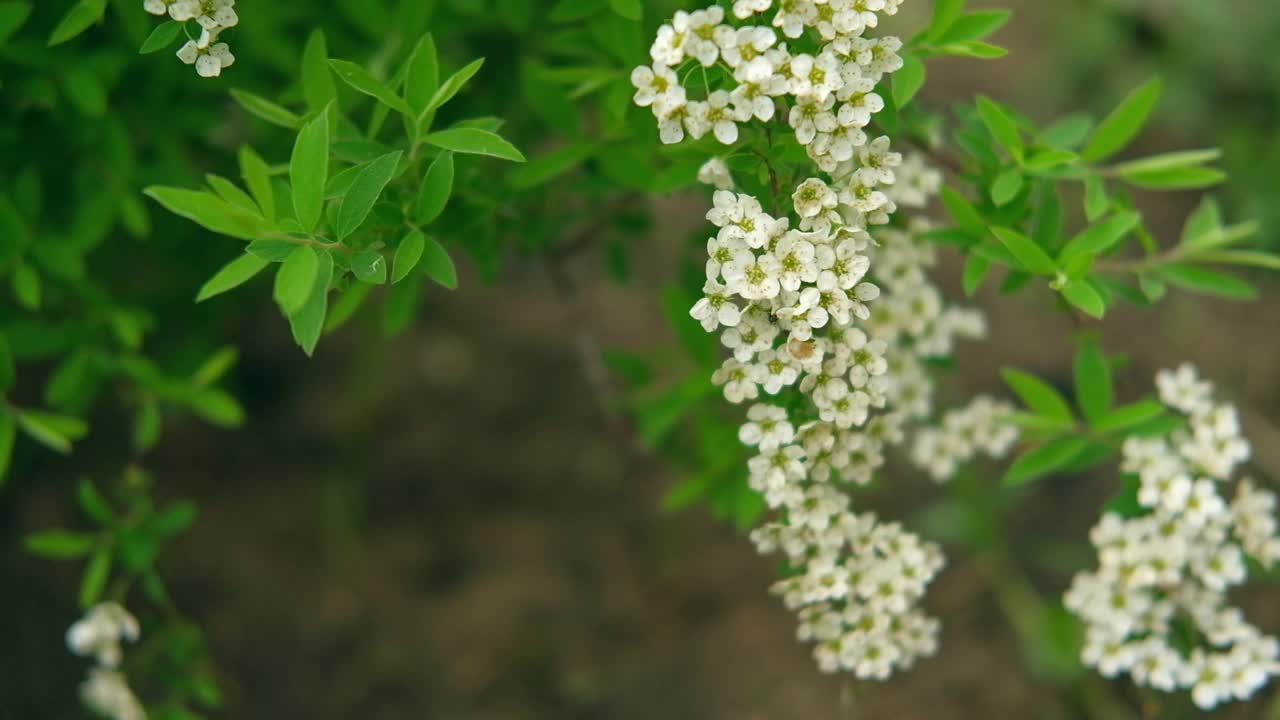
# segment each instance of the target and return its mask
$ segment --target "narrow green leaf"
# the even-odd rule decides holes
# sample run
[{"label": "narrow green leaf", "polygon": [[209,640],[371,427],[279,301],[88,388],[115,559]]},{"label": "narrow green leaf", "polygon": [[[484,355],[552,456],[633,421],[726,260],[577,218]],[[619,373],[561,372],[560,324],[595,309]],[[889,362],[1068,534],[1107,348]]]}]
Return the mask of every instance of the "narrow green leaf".
[{"label": "narrow green leaf", "polygon": [[310,297],[300,311],[289,317],[291,329],[295,340],[309,358],[313,354],[324,327],[328,304],[328,295],[333,276],[333,257],[327,252],[320,252],[319,257],[319,267]]},{"label": "narrow green leaf", "polygon": [[1142,172],[1127,172],[1119,176],[1126,182],[1137,187],[1152,190],[1184,190],[1208,188],[1223,183],[1227,178],[1227,173],[1214,168],[1192,167]]},{"label": "narrow green leaf", "polygon": [[1024,176],[1018,168],[1007,168],[996,177],[990,189],[992,201],[998,206],[1005,206],[1015,198],[1022,189],[1024,182]]},{"label": "narrow green leaf", "polygon": [[405,101],[394,93],[384,84],[371,75],[367,70],[358,64],[343,60],[331,59],[329,64],[338,77],[355,90],[374,98],[390,108],[406,115],[413,116],[413,111]]},{"label": "narrow green leaf", "polygon": [[[26,2],[8,1],[10,2],[0,2],[0,48],[26,23],[30,15],[31,5]],[[0,472],[0,480],[4,473]]]},{"label": "narrow green leaf", "polygon": [[926,40],[935,41],[945,35],[953,26],[963,13],[965,8],[966,0],[935,0],[932,19],[930,24],[923,34]]},{"label": "narrow green leaf", "polygon": [[1108,196],[1104,179],[1098,175],[1089,175],[1084,182],[1085,191],[1084,196],[1084,204],[1086,219],[1090,222],[1094,222],[1106,212],[1110,205],[1110,200]]},{"label": "narrow green leaf", "polygon": [[225,391],[215,388],[205,387],[199,389],[186,399],[187,403],[191,410],[207,422],[220,427],[229,428],[239,427],[244,423],[245,413],[238,400]]},{"label": "narrow green leaf", "polygon": [[104,497],[91,480],[82,477],[77,483],[76,492],[77,503],[83,512],[104,527],[115,525],[116,517],[108,500]]},{"label": "narrow green leaf", "polygon": [[326,38],[322,30],[318,28],[312,31],[303,50],[301,61],[301,83],[308,110],[314,113],[322,112],[328,104],[336,99],[336,89],[328,64],[328,54]]},{"label": "narrow green leaf", "polygon": [[1092,135],[1082,154],[1085,159],[1094,162],[1105,159],[1127,146],[1142,129],[1156,105],[1162,92],[1162,82],[1159,77],[1155,77],[1130,93],[1099,125]]},{"label": "narrow green leaf", "polygon": [[329,124],[327,111],[323,111],[299,130],[290,161],[290,177],[293,203],[297,217],[306,232],[313,232],[318,224],[322,213],[324,198],[324,190],[328,177],[329,147]]},{"label": "narrow green leaf", "polygon": [[1051,473],[1069,464],[1078,455],[1089,447],[1090,442],[1085,438],[1071,436],[1052,440],[1029,450],[1016,459],[1007,472],[1004,478],[1004,484],[1010,487],[1022,485]]},{"label": "narrow green leaf", "polygon": [[965,261],[963,276],[963,289],[966,296],[972,296],[982,284],[990,269],[990,261],[980,255],[972,254]]},{"label": "narrow green leaf", "polygon": [[234,259],[222,268],[201,287],[196,298],[198,303],[242,285],[257,274],[268,265],[267,261],[256,256],[246,253]]},{"label": "narrow green leaf", "polygon": [[944,186],[941,192],[941,199],[955,222],[964,232],[976,239],[981,239],[987,235],[987,224],[981,213],[962,195],[949,186]]},{"label": "narrow green leaf", "polygon": [[168,211],[193,221],[213,232],[246,240],[250,240],[271,230],[270,226],[259,216],[232,205],[210,192],[167,187],[152,186],[143,190],[144,194],[161,204]]},{"label": "narrow green leaf", "polygon": [[484,59],[480,58],[468,64],[445,80],[433,95],[424,112],[430,112],[436,110],[452,99],[479,70],[484,63]]},{"label": "narrow green leaf", "polygon": [[80,439],[88,432],[88,425],[76,418],[31,410],[19,410],[17,414],[17,425],[31,438],[51,449],[64,454],[70,453],[73,441]]},{"label": "narrow green leaf", "polygon": [[280,267],[275,277],[273,296],[282,309],[285,315],[291,316],[300,311],[311,295],[316,282],[320,263],[319,256],[315,249],[308,245],[299,245],[293,250]]},{"label": "narrow green leaf", "polygon": [[1077,403],[1085,418],[1092,422],[1096,422],[1110,410],[1113,401],[1114,391],[1110,364],[1096,343],[1090,340],[1082,343],[1074,358],[1073,367]]},{"label": "narrow green leaf", "polygon": [[1182,151],[1167,153],[1122,163],[1112,166],[1110,170],[1122,176],[1133,174],[1141,175],[1148,173],[1156,173],[1190,167],[1200,166],[1218,159],[1222,156],[1222,150],[1212,149]]},{"label": "narrow green leaf", "polygon": [[977,100],[977,107],[982,120],[997,142],[1009,152],[1011,156],[1021,162],[1024,152],[1024,145],[1016,122],[1003,106],[984,96],[979,96]]},{"label": "narrow green leaf", "polygon": [[426,109],[439,86],[439,66],[438,55],[433,36],[429,32],[420,39],[410,57],[405,82],[405,95],[408,103],[415,113],[421,113]]},{"label": "narrow green leaf", "polygon": [[1097,255],[1110,251],[1120,240],[1137,227],[1141,219],[1141,215],[1133,211],[1126,211],[1112,216],[1087,228],[1070,240],[1059,254],[1059,262],[1064,263],[1075,257],[1083,255]]},{"label": "narrow green leaf", "polygon": [[976,41],[967,41],[944,44],[939,48],[944,54],[981,59],[997,59],[1008,55],[1008,49],[988,43]]},{"label": "narrow green leaf", "polygon": [[1092,117],[1084,113],[1073,113],[1058,119],[1038,135],[1038,142],[1052,148],[1060,150],[1073,150],[1079,147],[1085,140],[1094,127],[1094,122]]},{"label": "narrow green leaf", "polygon": [[274,221],[276,210],[274,192],[272,188],[270,177],[270,169],[264,160],[248,145],[243,145],[239,150],[238,157],[241,175],[263,216],[269,222]]},{"label": "narrow green leaf", "polygon": [[198,386],[209,386],[221,379],[235,364],[239,356],[236,348],[227,346],[219,349],[212,354],[193,372],[191,377],[192,383]]},{"label": "narrow green leaf", "polygon": [[1011,229],[999,227],[991,227],[991,232],[1018,261],[1022,268],[1033,273],[1044,275],[1056,275],[1059,270],[1057,265],[1045,252],[1042,248],[1029,238]]},{"label": "narrow green leaf", "polygon": [[1011,368],[1004,368],[1001,373],[1004,380],[1019,397],[1025,406],[1037,414],[1053,420],[1074,425],[1075,417],[1065,398],[1054,388],[1047,383],[1031,374]]},{"label": "narrow green leaf", "polygon": [[262,217],[262,213],[256,203],[250,195],[226,178],[211,173],[206,175],[206,182],[213,191],[223,200],[239,209],[256,216]]},{"label": "narrow green leaf", "polygon": [[48,42],[48,46],[52,47],[71,40],[84,32],[93,25],[101,21],[105,11],[107,0],[80,0],[68,10],[51,33]]},{"label": "narrow green leaf", "polygon": [[641,20],[643,13],[643,5],[641,0],[608,0],[612,10],[620,16],[628,20],[637,21]]},{"label": "narrow green leaf", "polygon": [[41,277],[31,265],[24,263],[20,263],[13,269],[10,279],[13,292],[20,305],[28,310],[38,310],[42,303],[43,287]]},{"label": "narrow green leaf", "polygon": [[966,14],[955,20],[946,31],[939,36],[931,39],[937,44],[944,46],[982,40],[1001,28],[1011,19],[1012,13],[1008,10],[982,10]]},{"label": "narrow green leaf", "polygon": [[1026,159],[1025,168],[1032,173],[1044,173],[1059,168],[1064,165],[1076,164],[1079,160],[1079,156],[1075,153],[1068,150],[1049,149],[1038,151]]},{"label": "narrow green leaf", "polygon": [[475,128],[453,128],[432,133],[425,137],[426,142],[441,148],[461,153],[484,155],[517,162],[524,162],[525,158],[521,152],[500,136],[495,133]]},{"label": "narrow green leaf", "polygon": [[54,529],[31,534],[24,538],[24,544],[28,552],[45,557],[62,559],[80,557],[91,553],[97,544],[97,536],[90,534],[78,533],[62,529]]},{"label": "narrow green leaf", "polygon": [[903,54],[903,66],[891,76],[892,92],[895,104],[900,108],[906,106],[916,95],[925,84],[927,72],[925,65],[917,54],[911,53]]},{"label": "narrow green leaf", "polygon": [[94,553],[83,574],[78,595],[78,599],[82,608],[87,609],[98,603],[109,580],[112,563],[112,557],[111,546],[106,545],[101,547]]},{"label": "narrow green leaf", "polygon": [[1257,297],[1257,289],[1247,282],[1235,277],[1187,264],[1160,265],[1156,270],[1162,278],[1171,284],[1190,291],[1237,300],[1251,300]]},{"label": "narrow green leaf", "polygon": [[1072,305],[1092,317],[1100,319],[1105,315],[1106,307],[1106,302],[1099,292],[1084,278],[1070,280],[1060,291],[1064,298]]},{"label": "narrow green leaf", "polygon": [[269,262],[283,262],[296,248],[298,243],[279,239],[262,239],[253,241],[246,246],[246,252]]},{"label": "narrow green leaf", "polygon": [[139,54],[150,54],[170,47],[178,38],[182,31],[183,25],[176,21],[170,20],[157,25],[140,47]]},{"label": "narrow green leaf", "polygon": [[1144,400],[1128,405],[1118,407],[1093,420],[1093,429],[1097,432],[1102,433],[1123,432],[1130,428],[1152,420],[1163,415],[1166,411],[1162,404],[1153,400]]},{"label": "narrow green leaf", "polygon": [[426,225],[434,221],[443,212],[451,196],[455,173],[453,152],[445,151],[436,157],[428,168],[419,190],[416,204],[415,219],[419,225]]},{"label": "narrow green leaf", "polygon": [[417,265],[422,257],[426,243],[426,239],[422,232],[415,230],[406,236],[398,246],[394,258],[391,280],[393,284],[398,283],[406,277]]},{"label": "narrow green leaf", "polygon": [[1195,210],[1188,217],[1181,234],[1181,244],[1188,246],[1195,247],[1203,244],[1221,230],[1223,223],[1221,209],[1216,199],[1210,196],[1206,196]]},{"label": "narrow green leaf", "polygon": [[234,100],[249,113],[269,123],[291,130],[296,130],[301,123],[301,117],[286,108],[250,92],[232,89],[231,94]]},{"label": "narrow green leaf", "polygon": [[1198,262],[1247,266],[1276,270],[1280,270],[1280,256],[1259,251],[1241,250],[1211,250],[1194,254],[1193,259]]},{"label": "narrow green leaf", "polygon": [[0,395],[6,392],[13,386],[16,376],[16,370],[15,363],[11,347],[7,338],[4,334],[0,333]]},{"label": "narrow green leaf", "polygon": [[595,144],[570,144],[545,154],[537,156],[528,162],[509,173],[508,180],[511,186],[518,189],[526,189],[539,186],[564,174],[580,165],[599,149]]},{"label": "narrow green leaf", "polygon": [[430,278],[447,289],[454,290],[458,287],[457,271],[451,258],[445,248],[433,238],[427,236],[421,262],[425,271]]},{"label": "narrow green leaf", "polygon": [[338,239],[343,240],[357,230],[364,222],[385,188],[395,174],[402,156],[402,151],[394,151],[367,164],[354,181],[339,205],[336,227]]}]

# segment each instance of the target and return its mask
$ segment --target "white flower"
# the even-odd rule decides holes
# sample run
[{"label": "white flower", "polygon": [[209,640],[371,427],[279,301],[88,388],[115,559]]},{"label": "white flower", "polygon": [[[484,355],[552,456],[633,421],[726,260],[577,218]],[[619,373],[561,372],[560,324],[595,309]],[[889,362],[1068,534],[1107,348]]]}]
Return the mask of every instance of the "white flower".
[{"label": "white flower", "polygon": [[773,26],[781,28],[783,34],[790,38],[797,38],[801,36],[805,27],[813,22],[817,16],[816,4],[811,0],[779,0],[778,5],[779,10],[772,22]]},{"label": "white flower", "polygon": [[782,268],[776,257],[767,253],[758,256],[746,249],[735,253],[732,259],[721,270],[729,289],[747,300],[764,300],[776,297],[781,290],[780,278]]},{"label": "white flower", "polygon": [[671,23],[662,25],[658,30],[655,41],[650,50],[650,56],[655,63],[670,67],[678,67],[685,58],[685,45],[690,36],[689,29],[689,14],[683,11],[677,11]]},{"label": "white flower", "polygon": [[805,234],[795,231],[789,231],[778,243],[773,252],[781,267],[780,283],[785,291],[798,291],[802,283],[814,283],[818,275],[818,266],[816,262],[816,251],[814,245],[806,239]]},{"label": "white flower", "polygon": [[741,317],[741,311],[729,298],[729,290],[726,286],[709,279],[703,289],[704,297],[699,300],[690,311],[690,315],[701,323],[704,329],[710,332],[720,326],[733,327],[739,324]]},{"label": "white flower", "polygon": [[149,13],[156,15],[166,15],[169,11],[169,6],[174,0],[144,0],[144,10]]},{"label": "white flower", "polygon": [[772,76],[775,69],[766,52],[777,42],[777,37],[773,30],[765,27],[749,26],[738,29],[726,38],[730,41],[722,49],[721,54],[725,62],[735,70],[734,77],[740,81],[751,82],[760,82]]},{"label": "white flower", "polygon": [[815,217],[827,210],[834,209],[838,203],[838,194],[819,178],[809,178],[801,183],[793,193],[792,198],[796,212],[802,217]]},{"label": "white flower", "polygon": [[89,610],[84,617],[69,628],[66,637],[68,648],[74,653],[82,656],[93,655],[102,667],[113,668],[119,665],[122,655],[120,644],[122,640],[135,641],[139,638],[140,628],[138,622],[127,610],[117,603],[99,603]]},{"label": "white flower", "polygon": [[112,720],[145,720],[146,714],[141,704],[131,690],[124,675],[118,671],[100,668],[94,668],[89,671],[89,677],[81,684],[80,693],[83,701],[93,711]]},{"label": "white flower", "polygon": [[795,436],[795,431],[787,416],[785,409],[765,404],[755,404],[748,411],[748,422],[741,426],[738,437],[745,445],[756,446],[763,452],[772,451],[783,445],[791,443]]},{"label": "white flower", "polygon": [[902,156],[898,153],[890,152],[890,141],[888,137],[881,136],[859,151],[859,158],[861,165],[858,173],[861,178],[865,178],[869,185],[894,184],[895,180],[894,169],[902,164]]},{"label": "white flower", "polygon": [[643,107],[651,106],[660,99],[664,99],[668,102],[683,103],[685,99],[685,91],[674,72],[666,66],[659,64],[652,66],[639,66],[633,69],[630,77],[632,85],[637,88],[634,98],[635,105]]},{"label": "white flower", "polygon": [[832,133],[839,125],[836,115],[831,112],[835,101],[833,96],[829,95],[824,98],[813,96],[798,97],[795,105],[791,109],[787,121],[795,131],[797,140],[803,145],[807,145],[815,139],[819,132]]},{"label": "white flower", "polygon": [[725,398],[730,402],[736,404],[758,397],[758,387],[752,378],[748,367],[738,360],[731,358],[725,361],[712,375],[712,383],[718,386],[723,385]]},{"label": "white flower", "polygon": [[684,53],[695,58],[704,66],[708,67],[714,65],[719,56],[720,48],[716,41],[716,31],[723,18],[723,9],[715,4],[705,9],[695,11],[688,15],[688,35],[684,45]]},{"label": "white flower", "polygon": [[731,98],[728,92],[721,90],[712,93],[708,96],[705,120],[711,127],[716,138],[722,143],[728,145],[737,141],[739,133],[735,120],[739,119],[731,103]]},{"label": "white flower", "polygon": [[235,60],[226,43],[218,43],[202,48],[197,41],[188,41],[177,53],[177,57],[185,64],[195,64],[198,75],[202,77],[216,77],[220,75],[223,68],[231,66]]},{"label": "white flower", "polygon": [[1212,407],[1211,390],[1209,383],[1199,380],[1196,370],[1191,364],[1184,364],[1175,370],[1163,370],[1156,375],[1157,389],[1162,402],[1186,414],[1208,411]]},{"label": "white flower", "polygon": [[721,190],[732,190],[735,185],[730,171],[723,159],[714,156],[700,167],[697,177],[698,181],[715,187]]}]

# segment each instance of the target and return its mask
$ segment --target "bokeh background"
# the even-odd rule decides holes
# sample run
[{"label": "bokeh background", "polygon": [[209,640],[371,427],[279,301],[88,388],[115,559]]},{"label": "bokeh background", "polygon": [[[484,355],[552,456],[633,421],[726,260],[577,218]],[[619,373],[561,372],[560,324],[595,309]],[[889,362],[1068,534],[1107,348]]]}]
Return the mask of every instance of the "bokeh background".
[{"label": "bokeh background", "polygon": [[[356,324],[324,342],[315,360],[305,362],[275,312],[265,282],[222,303],[183,305],[203,275],[231,255],[233,244],[156,213],[153,235],[103,270],[134,280],[134,299],[157,308],[155,343],[178,356],[197,353],[188,335],[234,343],[242,350],[231,380],[251,419],[241,431],[216,431],[191,421],[174,427],[147,463],[166,497],[190,497],[202,507],[199,522],[163,559],[176,601],[206,632],[230,718],[442,718],[463,720],[573,718],[753,720],[803,718],[1086,718],[1079,690],[1064,690],[1029,664],[984,568],[956,548],[927,605],[944,620],[943,653],[887,684],[858,688],[817,673],[806,648],[794,640],[794,617],[765,592],[776,572],[733,527],[698,509],[665,513],[660,500],[681,474],[645,449],[612,400],[616,382],[597,358],[604,349],[656,352],[675,343],[658,298],[699,227],[705,199],[696,194],[652,199],[655,221],[635,243],[629,280],[621,284],[604,273],[608,249],[592,246],[555,266],[512,256],[494,285],[464,259],[462,290],[431,293],[411,331],[388,343],[373,323]],[[923,102],[941,105],[985,92],[1043,121],[1079,108],[1101,113],[1154,71],[1166,77],[1166,98],[1134,154],[1222,145],[1233,182],[1220,193],[1231,218],[1259,217],[1273,247],[1280,229],[1280,205],[1272,199],[1280,174],[1280,4],[1255,0],[974,0],[972,7],[1013,7],[1016,19],[995,38],[1013,52],[1003,61],[945,60],[932,64]],[[107,430],[70,460],[24,451],[0,503],[0,720],[81,717],[74,692],[84,668],[61,644],[65,628],[75,617],[76,571],[22,553],[20,537],[33,529],[77,523],[67,501],[70,479],[114,471],[120,457]],[[1241,408],[1261,476],[1280,473],[1280,285],[1262,278],[1263,301],[1246,306],[1175,294],[1153,312],[1120,311],[1105,324],[1104,347],[1130,357],[1119,390],[1129,398],[1144,392],[1155,369],[1185,360],[1199,364]],[[177,183],[229,167],[235,143],[272,137],[227,103],[225,82],[199,86],[186,68],[156,71],[169,58],[153,55],[121,62],[108,113],[132,123],[161,105],[196,138],[189,147],[152,147],[143,162]],[[359,58],[377,35],[380,2],[298,3],[255,27],[253,1],[242,0],[233,82],[266,92],[287,82],[297,50],[313,21],[326,27],[334,56]],[[999,392],[998,369],[1013,364],[1068,382],[1070,324],[1048,318],[1049,296],[996,297],[977,298],[991,318],[991,339],[962,349],[942,396],[958,400],[979,391]],[[1117,480],[1103,476],[1043,485],[1008,509],[1012,554],[1043,593],[1055,596],[1087,558],[1075,549]],[[929,509],[942,492],[899,460],[863,506],[931,528],[940,521]],[[518,41],[499,29],[448,40],[489,59],[496,86],[520,64]],[[1172,238],[1199,196],[1163,194],[1142,199],[1161,237]],[[1275,584],[1246,592],[1242,599],[1263,629],[1280,628]],[[0,100],[6,141],[33,130],[33,116]],[[1275,691],[1230,713],[1231,717],[1280,718]],[[908,30],[923,24],[929,3],[917,0],[894,23]],[[954,263],[943,263],[943,285],[959,295]],[[110,26],[86,41],[110,46]],[[78,149],[54,147],[72,168]],[[492,13],[483,0],[458,4]]]}]

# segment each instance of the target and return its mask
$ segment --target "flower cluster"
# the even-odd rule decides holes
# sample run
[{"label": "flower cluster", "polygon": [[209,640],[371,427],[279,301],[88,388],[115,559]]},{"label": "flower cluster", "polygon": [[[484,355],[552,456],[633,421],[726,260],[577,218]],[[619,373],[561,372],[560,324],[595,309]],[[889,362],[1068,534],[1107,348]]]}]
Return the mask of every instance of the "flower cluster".
[{"label": "flower cluster", "polygon": [[194,65],[200,77],[218,77],[223,69],[232,65],[235,60],[227,43],[218,41],[221,32],[238,24],[239,18],[234,8],[235,0],[144,0],[144,8],[147,12],[160,16],[167,16],[178,22],[196,21],[202,31],[197,38],[188,40],[177,53],[177,57],[186,65]]},{"label": "flower cluster", "polygon": [[1135,683],[1168,692],[1189,688],[1195,703],[1204,710],[1233,699],[1247,699],[1280,670],[1280,641],[1257,630],[1227,598],[1227,590],[1247,580],[1246,555],[1267,567],[1280,559],[1280,544],[1275,517],[1276,496],[1245,479],[1237,484],[1233,500],[1220,490],[1250,453],[1233,406],[1214,403],[1211,385],[1199,379],[1194,369],[1185,365],[1177,370],[1160,372],[1156,380],[1161,402],[1188,417],[1186,426],[1154,438],[1131,437],[1123,444],[1123,470],[1137,477],[1136,501],[1141,513],[1106,513],[1090,535],[1099,555],[1099,569],[1077,575],[1065,597],[1065,604],[1088,626],[1083,662],[1109,677],[1126,672]]},{"label": "flower cluster", "polygon": [[[824,171],[841,177],[840,165],[851,163],[868,141],[865,130],[874,114],[884,108],[884,100],[874,90],[883,77],[902,67],[901,41],[898,37],[867,38],[864,33],[878,25],[879,14],[896,14],[899,0],[785,0],[779,3],[770,25],[728,25],[723,8],[715,5],[691,13],[677,12],[671,22],[662,26],[650,51],[652,65],[635,68],[632,75],[636,104],[653,108],[663,143],[678,143],[688,134],[697,140],[710,131],[722,144],[735,144],[739,135],[738,124],[757,119],[766,123],[781,113],[813,161]],[[742,22],[770,12],[774,3],[769,0],[745,0],[734,3],[733,14]],[[702,72],[697,84],[708,89],[705,99],[691,99],[680,78],[685,65]],[[714,69],[725,78],[712,91],[708,69]]]},{"label": "flower cluster", "polygon": [[1008,404],[980,394],[965,406],[948,411],[937,426],[922,428],[916,433],[911,452],[911,459],[919,467],[927,471],[934,480],[941,482],[949,480],[960,466],[972,460],[980,453],[993,458],[1002,458],[1011,451],[1019,436],[1018,427],[1006,420],[1015,409]]},{"label": "flower cluster", "polygon": [[[776,397],[776,401],[752,402],[738,438],[759,453],[748,462],[748,481],[778,516],[751,535],[762,554],[782,550],[798,572],[773,587],[800,616],[799,638],[816,643],[814,655],[823,671],[850,671],[860,678],[883,679],[935,650],[938,623],[915,608],[927,585],[944,563],[939,549],[893,524],[878,522],[874,515],[854,513],[840,485],[865,485],[884,462],[885,447],[903,442],[909,426],[932,413],[932,382],[924,362],[930,356],[950,353],[955,338],[980,336],[985,329],[981,315],[945,305],[927,273],[936,260],[930,245],[920,237],[925,225],[880,228],[873,242],[850,193],[838,193],[818,177],[802,181],[790,197],[797,222],[768,215],[754,196],[718,190],[707,217],[719,230],[709,241],[704,294],[690,312],[708,331],[717,332],[732,355],[711,378],[734,404]],[[723,163],[713,160],[702,169],[703,182],[732,188],[733,178]],[[895,182],[887,162],[876,181]],[[788,401],[798,392],[803,403]]]},{"label": "flower cluster", "polygon": [[68,629],[66,640],[69,649],[78,656],[94,656],[98,666],[91,669],[88,678],[81,686],[82,699],[94,711],[113,720],[145,720],[146,714],[141,704],[131,690],[123,673],[118,669],[123,658],[122,641],[135,642],[141,631],[138,622],[125,608],[115,603],[101,603],[91,609]]}]

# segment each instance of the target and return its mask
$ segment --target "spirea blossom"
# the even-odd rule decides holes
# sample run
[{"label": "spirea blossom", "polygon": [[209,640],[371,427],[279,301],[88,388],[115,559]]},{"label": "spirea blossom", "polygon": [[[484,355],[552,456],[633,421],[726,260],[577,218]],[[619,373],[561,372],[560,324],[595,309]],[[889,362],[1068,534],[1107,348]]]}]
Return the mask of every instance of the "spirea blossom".
[{"label": "spirea blossom", "polygon": [[187,65],[194,65],[198,75],[202,77],[218,77],[223,69],[232,65],[235,59],[227,43],[219,41],[220,33],[239,24],[239,18],[235,8],[235,0],[144,0],[144,9],[151,14],[170,17],[174,21],[182,22],[195,21],[202,30],[198,38],[188,40],[176,53],[178,58]]},{"label": "spirea blossom", "polygon": [[1158,373],[1156,381],[1160,399],[1170,408],[1187,416],[1187,425],[1157,437],[1130,437],[1124,444],[1122,470],[1136,480],[1136,513],[1107,512],[1090,535],[1098,554],[1098,569],[1077,574],[1065,597],[1065,605],[1085,622],[1087,632],[1082,661],[1108,678],[1126,673],[1136,684],[1167,692],[1187,690],[1198,707],[1207,710],[1227,701],[1248,699],[1280,670],[1280,642],[1251,625],[1228,598],[1228,590],[1247,581],[1247,556],[1268,568],[1280,558],[1280,539],[1275,518],[1276,496],[1248,479],[1237,482],[1234,495],[1224,492],[1237,466],[1250,455],[1233,407],[1215,403],[1211,385],[1201,379],[1190,365]]},{"label": "spirea blossom", "polygon": [[141,704],[130,688],[124,674],[118,669],[123,659],[122,641],[133,642],[139,640],[140,626],[135,617],[119,604],[106,601],[95,606],[69,628],[66,635],[67,647],[78,656],[94,656],[97,663],[81,686],[80,691],[83,702],[96,713],[114,720],[145,720],[146,714]]}]

